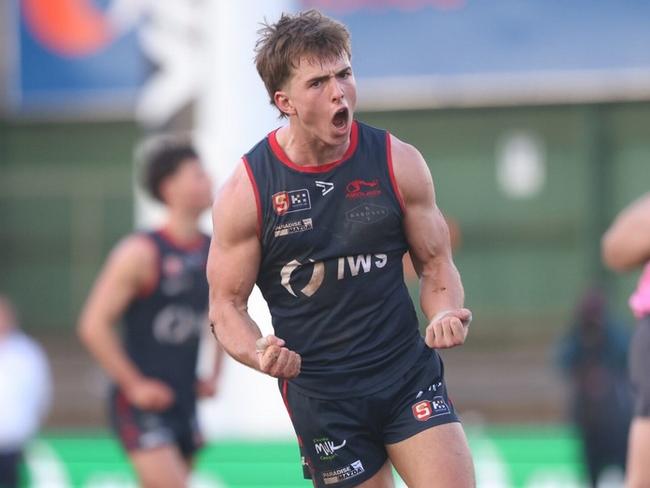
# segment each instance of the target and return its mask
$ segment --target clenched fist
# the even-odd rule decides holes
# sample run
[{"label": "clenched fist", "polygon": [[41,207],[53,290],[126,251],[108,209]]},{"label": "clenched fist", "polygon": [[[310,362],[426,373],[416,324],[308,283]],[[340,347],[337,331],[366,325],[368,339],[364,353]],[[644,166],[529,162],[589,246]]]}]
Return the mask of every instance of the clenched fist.
[{"label": "clenched fist", "polygon": [[472,314],[470,310],[463,308],[460,309],[448,310],[439,313],[434,317],[426,328],[425,341],[430,348],[437,349],[451,348],[460,345],[464,343],[468,333],[468,328],[472,318]]},{"label": "clenched fist", "polygon": [[301,365],[301,355],[284,347],[285,341],[273,335],[268,335],[265,337],[261,338],[256,341],[256,350],[258,357],[259,365],[259,369],[263,372],[277,378],[291,379],[295,377],[300,373]]}]

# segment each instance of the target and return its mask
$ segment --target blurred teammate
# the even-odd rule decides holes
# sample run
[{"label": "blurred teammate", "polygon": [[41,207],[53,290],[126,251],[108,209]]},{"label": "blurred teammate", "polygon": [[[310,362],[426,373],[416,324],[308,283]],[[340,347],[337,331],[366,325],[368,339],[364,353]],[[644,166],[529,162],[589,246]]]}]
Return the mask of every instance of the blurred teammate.
[{"label": "blurred teammate", "polygon": [[[349,34],[343,25],[312,10],[291,16],[284,14],[276,24],[264,26],[258,42],[256,64],[273,104],[290,123],[267,136],[248,153],[221,192],[213,208],[215,231],[207,269],[211,290],[210,316],[221,344],[236,360],[279,379],[279,384],[301,446],[306,475],[317,486],[392,487],[392,462],[409,487],[473,487],[473,465],[463,430],[447,396],[442,364],[435,350],[464,343],[471,315],[463,306],[464,292],[451,256],[448,228],[436,205],[431,175],[419,151],[388,133],[353,120],[357,94],[351,68]],[[430,322],[425,342],[419,334],[416,314],[403,280],[402,255],[409,250],[421,280],[421,305]],[[276,334],[261,338],[260,330],[247,313],[247,300],[256,281],[269,305]]]},{"label": "blurred teammate", "polygon": [[50,406],[52,388],[50,371],[47,359],[41,347],[19,329],[15,311],[8,299],[0,294],[0,488],[12,488],[25,485],[25,480],[20,480],[19,474],[23,456],[23,450],[26,445],[36,434]]},{"label": "blurred teammate", "polygon": [[[196,416],[196,398],[214,394],[219,367],[219,358],[209,379],[197,380],[196,368],[201,331],[207,323],[208,285],[204,275],[210,239],[200,232],[197,220],[210,205],[212,198],[210,180],[191,145],[167,144],[153,153],[145,169],[146,187],[155,198],[164,203],[168,211],[166,222],[161,229],[153,232],[138,232],[124,238],[111,253],[88,298],[79,320],[79,333],[83,342],[114,382],[109,405],[112,426],[129,455],[144,487],[186,487],[193,454],[202,444]],[[121,345],[112,328],[121,321],[123,325],[123,340]]]},{"label": "blurred teammate", "polygon": [[636,290],[630,299],[630,305],[634,314],[638,320],[638,325],[632,340],[629,364],[631,381],[634,398],[634,417],[630,433],[627,470],[627,486],[631,488],[650,488],[650,464],[647,459],[650,452],[650,194],[646,194],[621,212],[603,237],[602,246],[603,260],[608,267],[619,272],[629,271],[645,265]]}]

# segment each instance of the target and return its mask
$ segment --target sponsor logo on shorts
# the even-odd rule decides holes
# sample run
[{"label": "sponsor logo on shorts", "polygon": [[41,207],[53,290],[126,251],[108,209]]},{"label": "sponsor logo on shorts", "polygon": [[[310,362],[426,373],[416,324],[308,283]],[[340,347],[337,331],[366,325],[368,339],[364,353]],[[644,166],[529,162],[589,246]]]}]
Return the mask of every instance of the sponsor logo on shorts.
[{"label": "sponsor logo on shorts", "polygon": [[290,222],[278,225],[274,229],[274,235],[277,239],[277,237],[285,236],[306,231],[313,230],[313,225],[312,218],[308,218],[306,219],[302,219],[298,221]]},{"label": "sponsor logo on shorts", "polygon": [[346,212],[346,219],[351,222],[366,224],[369,224],[377,222],[385,218],[389,213],[387,208],[381,206],[370,204],[365,204],[356,207]]},{"label": "sponsor logo on shorts", "polygon": [[379,196],[382,192],[380,188],[378,179],[369,181],[358,179],[347,184],[346,189],[346,198],[350,199],[365,198],[371,198]]},{"label": "sponsor logo on shorts", "polygon": [[335,470],[327,471],[322,473],[324,484],[328,485],[335,484],[362,474],[365,470],[360,460],[357,460],[349,465]]},{"label": "sponsor logo on shorts", "polygon": [[300,190],[277,192],[272,197],[272,201],[275,212],[279,215],[283,215],[289,213],[308,210],[311,209],[311,201],[309,191],[306,189],[300,189]]},{"label": "sponsor logo on shorts", "polygon": [[437,396],[433,398],[431,403],[434,411],[434,416],[449,414],[450,410],[445,400],[442,396]]},{"label": "sponsor logo on shorts", "polygon": [[336,451],[337,451],[345,446],[347,441],[343,440],[340,444],[336,445],[334,441],[333,441],[327,437],[323,437],[321,438],[313,439],[314,448],[316,453],[322,461],[330,461],[337,456]]},{"label": "sponsor logo on shorts", "polygon": [[450,410],[445,400],[442,396],[436,396],[431,400],[424,400],[412,405],[412,412],[416,420],[423,422],[428,420],[431,418],[449,414]]}]

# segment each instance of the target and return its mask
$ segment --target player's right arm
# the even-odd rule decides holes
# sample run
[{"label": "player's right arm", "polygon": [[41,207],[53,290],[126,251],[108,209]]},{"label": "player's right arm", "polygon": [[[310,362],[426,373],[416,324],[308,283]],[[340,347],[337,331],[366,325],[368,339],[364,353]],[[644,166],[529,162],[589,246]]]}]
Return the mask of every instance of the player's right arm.
[{"label": "player's right arm", "polygon": [[158,380],[144,377],[132,361],[127,356],[114,329],[130,303],[148,285],[156,278],[157,252],[150,241],[144,236],[132,235],[120,242],[112,252],[97,278],[81,312],[78,324],[78,334],[82,342],[99,363],[125,394],[131,403],[143,409],[160,410],[167,408],[172,402],[174,397],[172,390],[165,384]]},{"label": "player's right arm", "polygon": [[261,258],[261,246],[258,234],[258,213],[255,194],[244,165],[240,164],[218,194],[213,207],[213,233],[207,267],[207,273],[210,290],[209,316],[216,336],[224,349],[236,360],[250,367],[278,378],[294,378],[300,371],[301,359],[299,355],[285,347],[283,340],[272,335],[263,338],[260,329],[248,313],[247,303],[258,275]]},{"label": "player's right arm", "polygon": [[650,260],[650,192],[634,202],[620,213],[604,235],[602,241],[602,255],[605,265],[614,271],[626,271],[641,265]]}]

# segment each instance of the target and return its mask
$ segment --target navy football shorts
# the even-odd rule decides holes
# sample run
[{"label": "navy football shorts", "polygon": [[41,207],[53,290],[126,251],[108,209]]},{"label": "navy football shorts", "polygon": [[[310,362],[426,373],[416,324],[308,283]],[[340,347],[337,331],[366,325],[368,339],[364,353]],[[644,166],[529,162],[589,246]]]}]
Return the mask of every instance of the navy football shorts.
[{"label": "navy football shorts", "polygon": [[379,471],[387,459],[385,445],[399,442],[431,427],[459,421],[452,404],[448,397],[444,380],[444,368],[441,360],[435,352],[427,348],[413,369],[384,389],[366,396],[343,399],[324,399],[309,397],[285,380],[278,381],[299,442],[305,478],[312,479],[317,487],[332,486],[337,488],[355,486],[369,479]]},{"label": "navy football shorts", "polygon": [[168,445],[173,445],[177,447],[184,458],[189,459],[204,443],[199,428],[195,412],[190,415],[180,410],[177,405],[168,410],[162,412],[144,411],[130,404],[122,392],[113,388],[110,395],[109,408],[109,415],[110,425],[126,451],[132,451],[157,448]]},{"label": "navy football shorts", "polygon": [[630,348],[629,365],[630,376],[634,405],[634,415],[638,417],[650,417],[650,316],[647,316],[640,320],[637,326],[632,339]]}]

